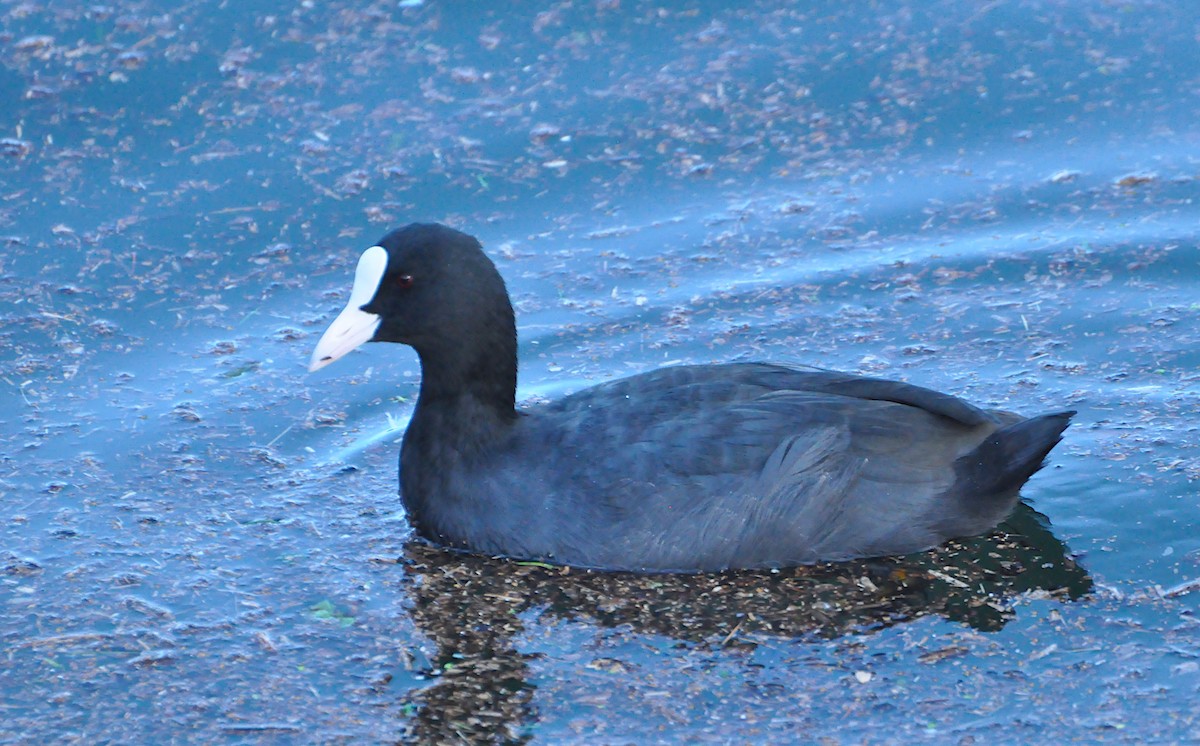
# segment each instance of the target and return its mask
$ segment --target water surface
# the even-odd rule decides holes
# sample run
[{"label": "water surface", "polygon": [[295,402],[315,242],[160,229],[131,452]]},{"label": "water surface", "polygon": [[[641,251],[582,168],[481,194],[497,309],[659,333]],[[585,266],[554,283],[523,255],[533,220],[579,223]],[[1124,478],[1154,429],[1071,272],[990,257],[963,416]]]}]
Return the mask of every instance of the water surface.
[{"label": "water surface", "polygon": [[[0,373],[0,637],[0,741],[265,742],[462,738],[557,742],[799,741],[1184,741],[1197,739],[1200,410],[1199,12],[1168,2],[757,4],[564,3],[535,10],[469,12],[442,3],[123,5],[119,8],[0,4]],[[672,363],[771,359],[895,377],[1030,414],[1069,407],[1081,412],[1048,466],[1026,486],[1026,506],[994,534],[923,555],[771,573],[672,579],[573,573],[438,552],[414,543],[396,495],[396,452],[420,379],[413,353],[376,344],[312,376],[304,372],[311,345],[345,298],[357,254],[389,229],[414,220],[442,220],[479,236],[507,279],[519,315],[522,399],[555,396],[595,382]]]}]

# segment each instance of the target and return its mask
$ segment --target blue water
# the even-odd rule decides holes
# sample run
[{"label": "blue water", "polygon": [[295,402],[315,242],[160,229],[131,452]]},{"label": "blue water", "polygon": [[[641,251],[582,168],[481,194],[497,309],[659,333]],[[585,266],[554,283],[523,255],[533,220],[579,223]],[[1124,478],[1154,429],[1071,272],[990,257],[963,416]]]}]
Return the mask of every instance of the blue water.
[{"label": "blue water", "polygon": [[[591,4],[481,11],[430,2],[357,6],[193,3],[181,9],[148,2],[115,9],[7,4],[0,12],[0,330],[0,734],[0,742],[330,741],[484,738],[561,742],[1062,741],[1184,742],[1198,739],[1200,570],[1200,132],[1196,123],[1200,12],[1178,4],[1089,2],[809,4]],[[410,350],[375,344],[312,376],[304,371],[312,344],[345,297],[357,254],[389,229],[414,220],[445,221],[479,236],[507,280],[519,317],[522,399],[548,397],[662,364],[754,359],[816,365],[908,380],[1028,414],[1071,406],[1081,414],[1024,496],[1047,520],[1014,527],[1029,547],[981,545],[915,560],[742,578],[638,580],[578,577],[414,547],[396,493],[396,452],[420,379]]]}]

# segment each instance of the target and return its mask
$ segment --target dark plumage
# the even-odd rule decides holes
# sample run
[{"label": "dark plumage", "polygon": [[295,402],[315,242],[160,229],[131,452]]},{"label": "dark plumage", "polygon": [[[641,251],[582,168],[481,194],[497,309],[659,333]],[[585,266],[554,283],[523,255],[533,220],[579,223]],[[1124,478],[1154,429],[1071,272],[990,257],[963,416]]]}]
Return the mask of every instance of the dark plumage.
[{"label": "dark plumage", "polygon": [[390,233],[361,259],[350,304],[317,345],[311,369],[320,368],[365,341],[401,342],[416,348],[422,364],[421,390],[401,451],[401,495],[417,533],[436,544],[488,554],[604,569],[689,572],[779,566],[921,551],[953,537],[985,532],[1009,514],[1025,481],[1040,467],[1074,412],[1064,412],[1029,418],[975,407],[961,399],[908,384],[825,371],[764,364],[732,364],[670,367],[589,388],[547,405],[515,410],[517,331],[504,282],[475,239],[444,226],[415,224]]}]

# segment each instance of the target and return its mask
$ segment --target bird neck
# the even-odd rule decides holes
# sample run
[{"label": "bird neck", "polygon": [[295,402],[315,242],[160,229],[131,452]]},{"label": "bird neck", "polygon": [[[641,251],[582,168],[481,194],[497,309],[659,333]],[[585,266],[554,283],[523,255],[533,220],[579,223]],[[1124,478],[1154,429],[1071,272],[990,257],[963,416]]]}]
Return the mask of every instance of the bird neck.
[{"label": "bird neck", "polygon": [[497,336],[486,343],[473,345],[465,350],[449,340],[445,346],[437,345],[418,350],[422,370],[418,410],[493,416],[500,422],[510,422],[516,418],[515,401],[517,374],[515,331],[510,338]]}]

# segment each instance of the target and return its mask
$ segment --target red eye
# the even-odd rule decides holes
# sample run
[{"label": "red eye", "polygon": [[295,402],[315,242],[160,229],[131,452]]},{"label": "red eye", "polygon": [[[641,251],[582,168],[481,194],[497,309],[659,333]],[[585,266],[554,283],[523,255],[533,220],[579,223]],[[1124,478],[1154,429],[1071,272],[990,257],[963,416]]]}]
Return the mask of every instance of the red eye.
[{"label": "red eye", "polygon": [[414,283],[414,278],[408,274],[400,274],[395,279],[395,284],[402,289],[407,289],[412,287]]}]

